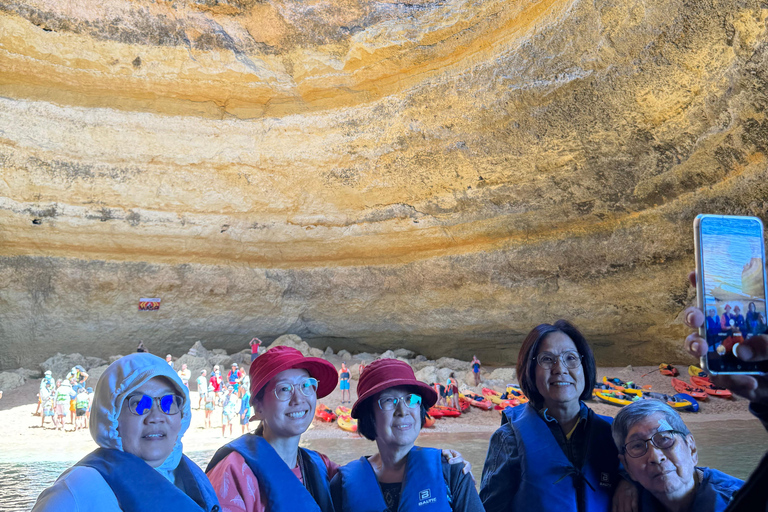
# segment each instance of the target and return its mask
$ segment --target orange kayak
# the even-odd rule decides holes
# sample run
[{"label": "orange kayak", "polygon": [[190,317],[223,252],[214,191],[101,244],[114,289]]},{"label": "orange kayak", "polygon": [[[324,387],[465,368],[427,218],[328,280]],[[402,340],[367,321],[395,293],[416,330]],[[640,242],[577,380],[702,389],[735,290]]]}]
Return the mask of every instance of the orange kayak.
[{"label": "orange kayak", "polygon": [[698,400],[706,400],[708,396],[706,392],[703,388],[694,386],[686,382],[679,379],[673,377],[671,380],[671,383],[674,389],[679,393],[684,393],[689,395],[693,397]]},{"label": "orange kayak", "polygon": [[715,386],[707,377],[703,377],[691,376],[690,379],[692,383],[704,389],[707,394],[723,398],[732,398],[732,392],[726,389]]},{"label": "orange kayak", "polygon": [[679,375],[679,371],[673,366],[669,364],[663,363],[662,362],[659,366],[660,371],[662,375],[673,376],[671,377],[676,377]]},{"label": "orange kayak", "polygon": [[428,410],[428,414],[434,418],[451,417],[457,417],[461,415],[461,412],[457,409],[451,407],[443,406],[438,406],[436,405]]},{"label": "orange kayak", "polygon": [[460,401],[462,398],[465,400],[471,405],[478,408],[485,410],[489,410],[493,408],[493,404],[486,398],[480,395],[473,393],[468,392],[460,395]]},{"label": "orange kayak", "polygon": [[434,418],[428,414],[427,413],[425,420],[424,428],[429,428],[434,427],[435,422],[435,418]]},{"label": "orange kayak", "polygon": [[327,422],[331,422],[336,420],[337,416],[332,410],[320,402],[316,407],[315,418]]}]

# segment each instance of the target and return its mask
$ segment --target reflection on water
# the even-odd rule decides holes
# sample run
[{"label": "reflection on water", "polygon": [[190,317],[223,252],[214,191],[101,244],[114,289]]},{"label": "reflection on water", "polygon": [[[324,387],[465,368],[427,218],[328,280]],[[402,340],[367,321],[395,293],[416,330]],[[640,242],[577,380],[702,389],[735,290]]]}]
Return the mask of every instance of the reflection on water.
[{"label": "reflection on water", "polygon": [[[757,421],[728,421],[692,422],[689,426],[697,441],[700,465],[714,467],[739,478],[746,478],[755,467],[768,447],[768,434]],[[30,511],[38,494],[55,481],[59,474],[72,465],[73,462],[0,463],[0,512]],[[476,480],[479,484],[490,434],[459,433],[451,434],[426,432],[419,436],[418,445],[441,448],[452,448],[461,452],[465,458],[471,462]],[[337,463],[343,464],[364,455],[371,455],[375,450],[375,443],[361,438],[352,437],[341,439],[311,439],[301,445],[326,454]],[[204,468],[212,456],[214,450],[187,453],[189,457]]]}]

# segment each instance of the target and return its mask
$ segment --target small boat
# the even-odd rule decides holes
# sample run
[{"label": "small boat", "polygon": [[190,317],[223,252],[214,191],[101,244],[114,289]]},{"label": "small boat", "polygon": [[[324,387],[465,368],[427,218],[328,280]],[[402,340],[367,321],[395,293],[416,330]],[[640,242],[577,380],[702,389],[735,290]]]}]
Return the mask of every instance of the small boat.
[{"label": "small boat", "polygon": [[433,428],[436,420],[433,417],[428,414],[427,414],[425,418],[425,421],[424,428]]},{"label": "small boat", "polygon": [[603,383],[609,387],[621,392],[629,393],[637,395],[641,394],[643,391],[647,391],[651,389],[651,385],[646,385],[641,387],[630,381],[629,382],[625,382],[618,378],[608,378],[604,376],[603,379]]},{"label": "small boat", "polygon": [[467,391],[460,394],[460,400],[464,399],[471,405],[478,408],[485,410],[489,410],[493,408],[493,403],[489,400],[483,396]]},{"label": "small boat", "polygon": [[519,387],[512,384],[507,384],[505,392],[501,396],[502,400],[510,400],[514,399],[522,404],[530,401]]},{"label": "small boat", "polygon": [[351,408],[340,405],[335,409],[335,413],[337,416],[350,415],[351,413]]},{"label": "small boat", "polygon": [[595,389],[594,394],[597,399],[605,403],[622,407],[629,404],[639,399],[637,396],[631,396],[620,391],[616,390],[609,390]]},{"label": "small boat", "polygon": [[457,417],[461,415],[461,411],[457,409],[451,407],[435,405],[428,410],[428,414],[435,418],[450,417]]},{"label": "small boat", "polygon": [[493,404],[498,405],[501,401],[501,393],[492,389],[483,387],[482,389],[482,393],[484,397],[492,402]]},{"label": "small boat", "polygon": [[694,398],[686,399],[676,396],[670,396],[666,394],[653,392],[647,392],[643,394],[643,398],[656,399],[666,402],[671,407],[674,409],[685,410],[692,410],[694,407],[693,403],[696,403],[696,410],[698,410],[698,404]]},{"label": "small boat", "polygon": [[348,415],[339,415],[337,419],[337,423],[339,427],[343,430],[350,432],[357,432],[358,427],[357,424],[357,420],[352,418]]},{"label": "small boat", "polygon": [[502,400],[499,404],[494,406],[494,410],[498,411],[501,415],[506,408],[511,407],[516,407],[521,404],[518,400],[514,399],[510,400]]},{"label": "small boat", "polygon": [[674,399],[678,399],[684,402],[685,401],[690,402],[691,405],[687,408],[682,409],[691,412],[699,412],[699,405],[697,401],[693,396],[683,393],[678,393],[673,396]]},{"label": "small boat", "polygon": [[662,363],[658,365],[662,375],[672,376],[673,377],[678,377],[679,373],[678,369],[671,365],[666,363]]},{"label": "small boat", "polygon": [[459,406],[461,413],[465,413],[469,411],[470,405],[469,401],[460,397],[459,398]]},{"label": "small boat", "polygon": [[690,376],[691,383],[704,389],[704,390],[708,395],[724,398],[732,398],[732,392],[729,390],[715,386],[707,377],[702,377]]},{"label": "small boat", "polygon": [[699,367],[698,367],[694,365],[690,365],[688,368],[688,372],[690,376],[703,377],[707,377],[706,373]]},{"label": "small boat", "polygon": [[671,380],[672,387],[679,393],[689,395],[698,400],[706,400],[708,396],[706,392],[703,388],[692,385],[686,382],[679,379],[673,377]]},{"label": "small boat", "polygon": [[322,403],[318,403],[316,407],[315,418],[325,422],[331,422],[337,420],[337,415],[329,408]]}]

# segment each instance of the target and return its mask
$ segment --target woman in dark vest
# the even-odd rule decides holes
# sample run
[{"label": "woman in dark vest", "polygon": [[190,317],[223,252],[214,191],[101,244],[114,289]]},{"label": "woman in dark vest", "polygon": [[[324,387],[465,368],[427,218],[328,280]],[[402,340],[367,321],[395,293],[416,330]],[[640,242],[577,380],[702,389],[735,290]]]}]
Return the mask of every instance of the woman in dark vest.
[{"label": "woman in dark vest", "polygon": [[37,512],[118,512],[165,510],[199,512],[217,512],[219,508],[215,493],[203,471],[182,453],[182,437],[190,425],[191,413],[188,391],[175,371],[162,359],[147,353],[136,353],[121,358],[109,366],[98,382],[92,403],[90,430],[93,439],[100,447],[61,475],[53,485],[41,493],[33,510]]},{"label": "woman in dark vest", "polygon": [[[596,415],[582,402],[590,397],[596,381],[596,365],[591,349],[582,334],[569,322],[561,319],[553,325],[543,324],[536,327],[526,337],[520,350],[517,365],[518,380],[523,391],[530,400],[527,404],[507,409],[502,417],[502,425],[492,436],[483,472],[480,495],[487,512],[497,512],[514,510],[599,512],[611,510],[611,500],[619,478],[618,453],[611,437],[611,418]],[[623,482],[620,498],[631,501],[638,499],[631,484]]]},{"label": "woman in dark vest", "polygon": [[341,468],[331,483],[331,493],[336,512],[422,512],[453,511],[482,512],[483,508],[470,475],[463,472],[461,466],[448,464],[442,460],[441,451],[436,449],[415,447],[414,444],[425,421],[426,410],[437,402],[437,394],[430,386],[417,380],[411,368],[407,363],[394,359],[378,359],[367,366],[361,376],[358,385],[358,398],[351,411],[352,418],[358,418],[358,432],[367,438],[376,442],[378,453],[349,463]]}]

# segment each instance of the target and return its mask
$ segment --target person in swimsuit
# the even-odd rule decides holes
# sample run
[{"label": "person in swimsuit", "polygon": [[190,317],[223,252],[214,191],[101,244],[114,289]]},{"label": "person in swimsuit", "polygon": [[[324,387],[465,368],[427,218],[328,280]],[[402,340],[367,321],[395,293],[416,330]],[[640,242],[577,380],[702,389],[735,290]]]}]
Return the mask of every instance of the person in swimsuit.
[{"label": "person in swimsuit", "polygon": [[[339,371],[339,381],[340,389],[342,392],[342,403],[351,403],[350,384],[349,382],[350,378],[350,372],[343,361],[342,365]],[[344,400],[346,395],[346,401]]]}]

